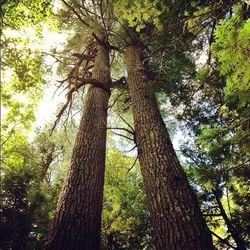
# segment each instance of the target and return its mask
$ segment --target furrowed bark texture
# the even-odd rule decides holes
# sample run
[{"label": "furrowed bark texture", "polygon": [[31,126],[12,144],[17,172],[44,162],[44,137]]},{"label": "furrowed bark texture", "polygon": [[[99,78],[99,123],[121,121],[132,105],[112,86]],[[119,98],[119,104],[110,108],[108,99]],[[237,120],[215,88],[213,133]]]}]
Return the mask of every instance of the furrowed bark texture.
[{"label": "furrowed bark texture", "polygon": [[156,249],[161,250],[202,250],[213,249],[212,239],[199,208],[197,200],[189,184],[183,169],[181,167],[174,150],[165,125],[160,113],[156,100],[150,86],[150,82],[146,72],[141,47],[134,45],[130,45],[125,53],[125,57],[128,73],[128,85],[131,98],[138,150],[138,155],[141,167],[146,195],[151,215],[154,232]]},{"label": "furrowed bark texture", "polygon": [[[97,88],[91,85],[86,96],[85,107],[73,150],[70,168],[65,182],[51,230],[48,243],[46,247],[47,250],[93,250],[100,249],[100,239],[101,217],[103,195],[104,173],[105,161],[106,139],[107,113],[109,93],[101,88]],[[105,84],[110,84],[109,51],[103,47],[99,46],[97,55],[95,61],[93,72],[93,78]]]}]

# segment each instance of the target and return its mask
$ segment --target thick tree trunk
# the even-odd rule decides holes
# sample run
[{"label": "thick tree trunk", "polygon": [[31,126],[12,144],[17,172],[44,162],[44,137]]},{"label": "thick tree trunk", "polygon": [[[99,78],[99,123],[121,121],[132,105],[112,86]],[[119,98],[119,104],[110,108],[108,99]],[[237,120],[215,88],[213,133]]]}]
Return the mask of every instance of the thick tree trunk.
[{"label": "thick tree trunk", "polygon": [[131,98],[138,150],[138,155],[141,167],[146,195],[151,215],[154,232],[156,249],[161,250],[200,250],[213,249],[212,240],[211,236],[200,211],[197,200],[189,184],[183,169],[181,167],[174,150],[155,98],[153,92],[150,87],[150,83],[145,66],[141,47],[134,45],[130,45],[125,53],[125,57],[128,73],[128,85]]},{"label": "thick tree trunk", "polygon": [[[100,239],[101,217],[103,194],[105,158],[106,142],[106,133],[107,113],[109,93],[103,89],[95,87],[91,85],[86,96],[85,109],[81,120],[72,155],[71,164],[63,189],[50,233],[48,243],[45,249],[62,250],[79,250],[93,250],[100,249]],[[109,54],[108,50],[99,45],[97,55],[95,61],[93,72],[93,78],[109,86],[110,82],[110,77]]]}]

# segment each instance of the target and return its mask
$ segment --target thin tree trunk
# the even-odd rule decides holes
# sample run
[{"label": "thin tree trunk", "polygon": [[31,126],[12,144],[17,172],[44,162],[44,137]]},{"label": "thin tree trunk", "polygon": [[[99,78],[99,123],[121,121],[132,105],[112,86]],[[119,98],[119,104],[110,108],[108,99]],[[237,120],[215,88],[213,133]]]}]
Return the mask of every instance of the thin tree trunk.
[{"label": "thin tree trunk", "polygon": [[[81,120],[72,155],[71,164],[63,189],[50,233],[48,243],[46,247],[47,250],[70,250],[93,250],[100,249],[100,238],[101,216],[103,197],[104,174],[105,160],[107,111],[108,105],[109,93],[101,88],[97,88],[91,85],[86,96],[85,109]],[[93,78],[109,86],[110,80],[109,52],[106,48],[99,46],[93,70]]]},{"label": "thin tree trunk", "polygon": [[226,213],[219,197],[216,190],[212,190],[213,193],[217,202],[218,206],[220,210],[221,215],[223,218],[228,229],[228,230],[233,238],[237,246],[236,250],[246,250],[246,246],[245,243],[241,237],[238,233],[236,229],[229,218],[228,217]]},{"label": "thin tree trunk", "polygon": [[131,98],[138,150],[138,155],[141,167],[145,190],[150,211],[154,232],[156,249],[161,250],[200,250],[213,249],[212,240],[211,236],[200,211],[197,200],[189,184],[186,176],[178,160],[159,110],[156,100],[150,85],[149,76],[147,75],[145,62],[140,45],[130,45],[127,49],[125,56],[128,74],[128,85]]}]

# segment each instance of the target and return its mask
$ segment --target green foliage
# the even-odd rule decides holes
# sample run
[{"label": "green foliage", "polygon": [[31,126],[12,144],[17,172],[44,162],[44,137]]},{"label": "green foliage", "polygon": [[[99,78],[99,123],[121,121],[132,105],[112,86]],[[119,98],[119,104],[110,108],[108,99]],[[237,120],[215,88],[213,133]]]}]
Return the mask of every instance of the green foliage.
[{"label": "green foliage", "polygon": [[[143,50],[148,61],[147,69],[149,76],[156,81],[153,90],[157,93],[163,108],[172,109],[172,114],[177,114],[184,107],[183,119],[186,123],[191,137],[188,145],[183,145],[183,153],[187,158],[186,163],[188,176],[196,192],[211,230],[230,242],[234,242],[221,215],[215,215],[221,213],[214,194],[217,194],[228,217],[242,238],[247,242],[249,192],[248,188],[250,175],[249,162],[250,137],[249,132],[249,63],[249,50],[250,24],[249,20],[242,19],[240,5],[233,9],[233,14],[219,10],[215,16],[210,16],[212,9],[222,6],[228,8],[227,2],[202,1],[199,5],[197,1],[157,1],[141,0],[133,1],[116,1],[109,5],[109,1],[103,1],[107,28],[110,41],[123,46],[131,37],[140,39],[148,49]],[[26,249],[42,249],[46,240],[50,222],[54,215],[57,200],[69,163],[76,128],[71,123],[66,134],[61,128],[50,138],[47,132],[39,131],[33,140],[27,136],[35,119],[34,113],[45,82],[44,77],[48,72],[44,67],[41,52],[33,45],[39,40],[30,36],[32,32],[41,37],[42,23],[56,19],[52,18],[51,7],[48,0],[30,1],[7,1],[1,6],[4,16],[3,47],[3,71],[2,102],[4,110],[2,129],[2,189],[1,198],[3,205],[0,210],[3,240],[1,248],[6,249],[19,247]],[[104,249],[150,249],[151,240],[151,230],[141,176],[137,164],[128,172],[135,158],[126,156],[113,146],[124,149],[131,143],[119,141],[115,135],[108,145],[105,184],[102,233]],[[88,44],[93,31],[98,33],[103,24],[103,19],[90,13],[82,19],[92,26],[88,29],[76,18],[75,14],[64,6],[58,13],[56,24],[65,32],[70,32],[68,42],[63,51],[53,51],[62,61],[58,71],[61,76],[67,75],[75,61],[71,52],[82,52]],[[193,37],[201,28],[205,35],[211,36],[211,23],[214,17],[220,20],[215,28],[211,64],[195,70],[195,53],[208,44],[202,35]],[[130,98],[127,91],[122,92],[116,91],[111,97],[115,110],[123,114],[131,121]],[[120,57],[114,54],[113,74],[116,78],[127,73]],[[10,28],[25,30],[29,35],[10,35]],[[94,0],[88,6],[96,13],[100,13],[99,7]],[[109,119],[112,125],[117,122],[113,116]],[[75,0],[71,2],[75,7],[79,2]],[[35,31],[29,32],[32,24]],[[169,99],[175,107],[169,106]],[[200,16],[192,19],[192,15]],[[120,23],[126,26],[124,30]]]},{"label": "green foliage", "polygon": [[250,19],[243,21],[237,14],[229,19],[221,20],[216,28],[215,33],[215,42],[213,45],[213,53],[214,57],[218,60],[218,67],[221,74],[225,76],[226,80],[225,95],[225,99],[227,106],[234,108],[240,108],[244,107],[249,104],[250,96],[250,72],[249,68],[250,62]]},{"label": "green foliage", "polygon": [[62,155],[62,151],[67,156],[66,148],[71,144],[65,140],[66,136],[61,134],[57,134],[53,137],[49,137],[47,129],[39,132],[32,142],[28,142],[27,137],[25,134],[25,128],[22,132],[19,127],[19,131],[12,131],[13,135],[6,140],[2,151],[3,155],[1,165],[1,179],[2,183],[1,190],[1,209],[0,213],[1,223],[1,249],[42,249],[46,240],[53,212],[55,208],[59,193],[61,188],[63,175],[59,178],[52,177],[59,164],[62,165],[68,165],[68,161]]},{"label": "green foliage", "polygon": [[[210,63],[198,68],[196,75],[190,83],[190,94],[183,95],[179,102],[185,104],[185,109],[183,119],[186,123],[191,139],[187,144],[182,146],[182,151],[186,158],[188,176],[197,192],[204,213],[210,229],[231,244],[235,241],[227,228],[234,227],[238,235],[244,242],[248,242],[249,238],[247,234],[248,226],[243,222],[247,216],[246,208],[248,203],[249,195],[248,187],[250,178],[249,171],[249,105],[249,39],[249,20],[243,19],[242,6],[237,4],[237,8],[233,7],[233,14],[226,13],[224,17],[219,11],[217,15],[222,18],[215,27],[214,40],[212,40],[212,59]],[[221,201],[224,210],[230,222],[229,225],[222,216],[215,193]],[[206,18],[206,9],[201,8],[199,13],[201,14],[200,19]],[[224,242],[214,237],[214,241],[218,243],[221,248],[225,247]],[[211,27],[203,30],[206,35],[211,36]],[[200,23],[193,19],[193,25]],[[201,42],[203,38],[198,36],[197,40]],[[201,26],[206,25],[205,21]]]},{"label": "green foliage", "polygon": [[[66,133],[64,130],[55,131],[52,137],[48,137],[48,126],[44,130],[38,130],[37,134],[31,142],[27,142],[27,137],[21,133],[15,132],[15,136],[6,141],[4,149],[4,156],[2,164],[3,184],[1,196],[1,200],[5,200],[1,215],[2,221],[1,233],[4,237],[1,246],[5,250],[16,245],[23,246],[23,249],[43,249],[44,245],[46,241],[50,224],[55,212],[57,200],[68,168],[76,130],[74,126],[69,126]],[[128,168],[132,165],[134,158],[125,156],[116,149],[109,149],[107,157],[104,200],[103,221],[103,247],[119,247],[123,249],[137,249],[148,245],[151,240],[149,220],[149,214],[146,205],[141,176],[138,170],[138,164],[128,172]],[[18,144],[14,143],[18,139]]]},{"label": "green foliage", "polygon": [[161,24],[159,18],[159,17],[162,12],[166,7],[161,1],[157,0],[152,1],[148,0],[137,0],[135,1],[127,0],[125,1],[118,1],[116,5],[115,4],[116,9],[116,13],[122,13],[117,15],[121,17],[121,18],[127,21],[129,26],[131,27],[135,27],[136,31],[139,32],[144,28],[146,28],[147,23],[150,23],[154,25],[159,29],[161,28]]},{"label": "green foliage", "polygon": [[36,108],[36,106],[42,95],[42,86],[45,84],[44,77],[49,71],[43,66],[43,59],[40,53],[34,44],[38,44],[38,38],[36,35],[36,29],[41,30],[41,23],[45,22],[45,18],[51,10],[48,1],[6,1],[1,4],[3,14],[2,47],[2,84],[1,88],[2,98],[2,104],[4,111],[3,122],[2,126],[7,133],[2,134],[4,138],[9,136],[7,130],[12,131],[14,126],[16,130],[25,128],[28,131],[35,119],[34,113]]},{"label": "green foliage", "polygon": [[146,205],[141,176],[138,170],[138,165],[136,164],[129,172],[129,166],[133,164],[134,159],[131,157],[127,157],[117,150],[110,148],[107,153],[106,175],[105,180],[104,202],[103,213],[103,224],[102,228],[103,238],[103,245],[104,249],[141,249],[149,245],[151,239],[150,234],[149,213]]},{"label": "green foliage", "polygon": [[42,95],[41,87],[44,85],[43,75],[44,77],[45,72],[42,67],[42,62],[40,57],[38,57],[37,53],[33,52],[29,49],[22,48],[18,49],[16,48],[22,46],[22,44],[19,39],[15,40],[15,44],[11,38],[3,49],[4,54],[3,61],[3,68],[2,103],[3,107],[6,108],[6,115],[4,118],[5,122],[4,122],[3,126],[8,126],[5,124],[23,124],[27,128],[32,124],[28,121],[33,122],[35,117],[34,116],[35,107]]},{"label": "green foliage", "polygon": [[4,27],[9,27],[13,29],[17,29],[24,26],[37,24],[42,21],[43,21],[50,16],[51,16],[51,10],[52,12],[51,5],[51,1],[49,0],[16,0],[10,1],[6,0],[8,1],[2,1],[1,4],[1,9],[3,16],[3,23]]},{"label": "green foliage", "polygon": [[1,232],[1,249],[11,249],[9,248],[18,249],[25,249],[26,245],[26,241],[27,235],[29,231],[30,219],[30,215],[28,211],[27,191],[27,187],[30,181],[31,177],[30,173],[27,171],[23,172],[6,174],[2,179],[1,194]]}]

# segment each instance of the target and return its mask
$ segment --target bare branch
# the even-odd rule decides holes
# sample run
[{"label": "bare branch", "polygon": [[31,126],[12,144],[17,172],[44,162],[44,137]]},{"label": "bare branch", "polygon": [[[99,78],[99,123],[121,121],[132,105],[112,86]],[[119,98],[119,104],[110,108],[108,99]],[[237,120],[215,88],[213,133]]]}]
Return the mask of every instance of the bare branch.
[{"label": "bare branch", "polygon": [[8,136],[7,137],[4,141],[1,141],[1,146],[2,148],[7,141],[8,143],[8,139],[9,141],[12,136],[14,132],[15,128],[18,124],[17,122],[16,124],[14,124],[10,131]]},{"label": "bare branch", "polygon": [[130,172],[135,165],[138,159],[138,155],[137,155],[133,163],[129,169],[127,170],[126,175]]},{"label": "bare branch", "polygon": [[122,120],[124,123],[128,125],[128,128],[129,126],[134,133],[135,133],[135,131],[133,127],[119,114],[118,115]]},{"label": "bare branch", "polygon": [[107,49],[111,50],[115,50],[120,52],[124,52],[123,50],[118,47],[114,46],[115,45],[110,45],[108,41],[106,42],[102,41],[95,33],[92,33],[92,35],[101,46]]},{"label": "bare branch", "polygon": [[82,86],[86,84],[91,84],[95,87],[101,88],[102,89],[110,94],[111,94],[110,86],[99,81],[95,79],[91,78],[81,78],[77,77],[77,83],[76,88],[77,90]]},{"label": "bare branch", "polygon": [[133,135],[134,135],[134,132],[131,131],[125,128],[120,128],[114,127],[116,128],[109,127],[106,129],[115,130],[123,130]]},{"label": "bare branch", "polygon": [[120,136],[128,140],[133,141],[135,141],[133,139],[122,134],[117,133],[111,130],[110,131],[114,134]]},{"label": "bare branch", "polygon": [[95,55],[89,54],[74,53],[73,52],[72,56],[76,57],[81,60],[93,61],[95,57]]},{"label": "bare branch", "polygon": [[123,96],[125,90],[123,89],[119,95],[117,96],[116,97],[111,105],[108,106],[108,109],[112,109],[113,107],[121,96]]},{"label": "bare branch", "polygon": [[[70,89],[66,95],[67,96],[67,100],[57,115],[57,118],[51,130],[50,136],[52,134],[56,126],[60,120],[65,110],[69,107],[69,109],[71,108],[72,102],[73,93],[76,91],[84,85],[89,84],[91,84],[95,87],[97,87],[102,89],[110,94],[111,93],[110,90],[109,86],[108,86],[97,80],[92,78],[79,78],[75,77],[77,78],[77,81],[73,88]],[[69,117],[69,114],[68,115]]]},{"label": "bare branch", "polygon": [[189,103],[190,104],[193,98],[198,91],[202,90],[203,86],[204,88],[205,82],[204,82],[198,86],[193,92],[189,98],[188,103],[187,101],[188,104],[187,104],[186,104],[181,116],[184,117],[185,113],[186,114],[188,107],[188,105]]},{"label": "bare branch", "polygon": [[136,143],[130,150],[125,151],[125,153],[128,153],[132,151],[136,148],[137,148],[137,147]]},{"label": "bare branch", "polygon": [[211,216],[216,217],[219,216],[217,217],[221,216],[221,213],[216,214],[210,213],[205,213],[207,214],[203,214],[203,216]]},{"label": "bare branch", "polygon": [[90,24],[88,23],[84,20],[83,19],[80,14],[76,11],[74,7],[73,7],[68,3],[64,0],[60,0],[72,11],[73,11],[73,12],[78,18],[85,26],[90,27]]},{"label": "bare branch", "polygon": [[56,126],[60,120],[62,115],[63,115],[64,111],[66,110],[68,106],[72,101],[72,98],[73,92],[76,90],[72,89],[67,93],[67,101],[60,110],[56,117],[57,117],[56,121],[55,121],[50,133],[51,136]]},{"label": "bare branch", "polygon": [[237,247],[235,247],[230,244],[229,243],[226,239],[224,239],[215,233],[211,230],[210,229],[211,234],[215,236],[217,238],[223,243],[230,247],[230,248],[237,249]]},{"label": "bare branch", "polygon": [[107,28],[104,16],[103,6],[103,2],[104,1],[100,0],[99,4],[98,4],[100,8],[100,11],[102,23],[105,31],[106,34],[107,32]]},{"label": "bare branch", "polygon": [[208,56],[207,63],[209,66],[211,62],[212,51],[211,53],[211,50],[212,44],[214,37],[214,32],[217,21],[215,19],[212,24],[212,28],[209,40]]}]

